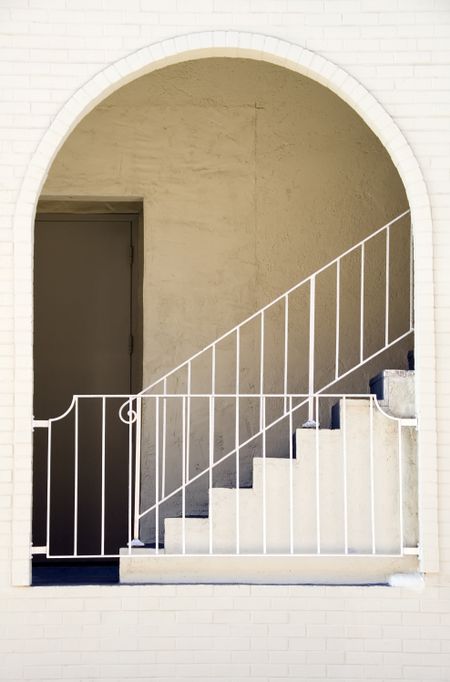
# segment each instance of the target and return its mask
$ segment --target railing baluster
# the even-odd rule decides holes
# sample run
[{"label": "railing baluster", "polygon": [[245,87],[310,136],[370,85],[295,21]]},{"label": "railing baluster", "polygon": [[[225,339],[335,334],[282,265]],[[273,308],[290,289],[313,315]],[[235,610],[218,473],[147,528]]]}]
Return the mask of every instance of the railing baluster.
[{"label": "railing baluster", "polygon": [[342,399],[342,423],[341,423],[343,447],[342,451],[343,473],[343,502],[344,524],[344,553],[348,555],[348,504],[347,473],[347,409],[346,398],[345,395]]},{"label": "railing baluster", "polygon": [[316,394],[315,401],[315,458],[316,480],[316,532],[317,554],[321,554],[321,525],[320,502],[320,454],[319,431],[319,396]]},{"label": "railing baluster", "polygon": [[192,375],[191,367],[191,363],[189,360],[188,365],[187,390],[187,404],[186,427],[187,431],[186,440],[186,479],[189,483],[190,475],[190,426],[191,404],[191,380],[192,382],[191,373]]},{"label": "railing baluster", "polygon": [[211,370],[211,395],[209,401],[209,485],[209,553],[213,554],[213,507],[212,503],[213,477],[214,450],[215,428],[215,406],[216,384],[216,347],[215,343],[212,347]]},{"label": "railing baluster", "polygon": [[260,389],[260,432],[263,427],[263,410],[262,403],[264,391],[264,353],[265,331],[265,315],[263,310],[260,316],[260,375],[259,379]]},{"label": "railing baluster", "polygon": [[388,223],[386,230],[386,247],[385,264],[386,268],[385,273],[385,279],[386,283],[385,288],[385,346],[389,345],[389,310],[390,288],[390,226]]},{"label": "railing baluster", "polygon": [[284,397],[284,413],[288,412],[287,411],[287,401],[288,379],[288,347],[289,335],[288,337],[289,329],[289,298],[287,294],[284,298]]},{"label": "railing baluster", "polygon": [[289,396],[289,411],[288,426],[289,434],[288,432],[289,442],[289,550],[290,554],[294,554],[294,516],[293,473],[293,426],[292,403],[292,396]]},{"label": "railing baluster", "polygon": [[47,559],[50,555],[50,526],[51,504],[51,466],[52,434],[52,423],[50,420],[48,424],[47,437],[47,499],[46,522],[46,553]]},{"label": "railing baluster", "polygon": [[101,443],[101,555],[103,556],[105,552],[105,479],[106,457],[106,430],[105,426],[106,416],[106,399],[103,395],[102,400],[102,420]]},{"label": "railing baluster", "polygon": [[75,415],[74,438],[74,528],[73,551],[73,555],[77,557],[78,549],[78,480],[79,456],[79,422],[78,397],[75,398]]},{"label": "railing baluster", "polygon": [[309,316],[309,382],[308,380],[309,389],[308,389],[310,398],[309,400],[308,421],[312,424],[314,421],[314,400],[313,396],[314,392],[314,377],[315,369],[314,365],[315,359],[315,300],[316,278],[314,274],[310,280],[310,293]]},{"label": "railing baluster", "polygon": [[159,436],[160,424],[160,398],[156,396],[155,413],[155,500],[156,504],[155,511],[155,553],[159,555],[159,529],[160,521],[159,517],[160,513],[159,494],[159,456],[160,440]]},{"label": "railing baluster", "polygon": [[341,261],[339,258],[336,263],[336,328],[335,351],[335,379],[338,379],[339,375],[339,363],[340,341],[340,271]]},{"label": "railing baluster", "polygon": [[214,403],[215,399],[213,394],[209,399],[209,474],[208,479],[209,489],[209,493],[208,497],[209,501],[209,554],[213,554],[213,506],[212,502],[213,490],[213,472],[214,450]]},{"label": "railing baluster", "polygon": [[374,422],[373,418],[374,400],[374,396],[370,394],[369,401],[369,446],[370,468],[370,495],[371,517],[371,548],[372,554],[376,554],[375,515],[375,491],[374,468]]},{"label": "railing baluster", "polygon": [[141,437],[142,415],[142,397],[138,396],[136,399],[136,438],[135,447],[136,451],[135,462],[134,493],[134,519],[133,542],[134,545],[139,545],[139,531],[140,509],[141,455]]},{"label": "railing baluster", "polygon": [[164,379],[163,386],[163,391],[164,395],[163,402],[163,420],[162,443],[162,464],[161,487],[161,497],[164,498],[166,493],[166,440],[167,408],[167,379]]},{"label": "railing baluster", "polygon": [[212,395],[215,395],[216,391],[216,347],[215,343],[212,347],[211,352],[211,391]]},{"label": "railing baluster", "polygon": [[267,554],[267,520],[266,497],[266,427],[266,399],[264,395],[262,398],[263,425],[262,438],[262,451],[263,467],[262,476],[263,492],[262,517],[263,545],[263,554]]},{"label": "railing baluster", "polygon": [[360,275],[361,279],[360,280],[360,361],[362,364],[364,357],[364,312],[365,280],[365,242],[361,246],[361,262],[360,266],[361,270]]},{"label": "railing baluster", "polygon": [[182,402],[182,554],[186,554],[186,397],[183,395]]},{"label": "railing baluster", "polygon": [[239,328],[236,332],[236,375],[235,379],[236,387],[235,416],[235,450],[236,486],[235,499],[236,521],[236,554],[240,553],[240,477],[239,455],[240,455],[239,447],[240,433],[240,400],[239,396],[240,392],[240,331]]},{"label": "railing baluster", "polygon": [[132,542],[132,494],[133,480],[132,473],[133,467],[133,426],[132,398],[130,397],[128,401],[128,553],[131,554]]},{"label": "railing baluster", "polygon": [[398,465],[399,487],[399,528],[400,536],[399,540],[400,546],[400,554],[403,555],[404,547],[404,523],[403,500],[403,458],[402,435],[402,428],[401,421],[398,419]]}]

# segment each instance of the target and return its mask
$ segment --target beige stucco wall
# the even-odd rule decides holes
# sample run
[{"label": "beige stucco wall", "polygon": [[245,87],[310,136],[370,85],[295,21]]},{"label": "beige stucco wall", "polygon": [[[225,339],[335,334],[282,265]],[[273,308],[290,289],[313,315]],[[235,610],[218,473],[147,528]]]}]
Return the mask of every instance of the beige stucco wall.
[{"label": "beige stucco wall", "polygon": [[[171,66],[138,79],[114,93],[81,122],[63,146],[48,177],[42,196],[142,198],[144,207],[144,385],[149,383],[408,207],[405,193],[397,171],[381,143],[353,110],[328,89],[307,78],[272,64],[240,59],[206,59]],[[317,284],[316,388],[326,384],[334,372],[335,271],[330,271]],[[359,254],[342,264],[341,371],[359,362]],[[384,240],[378,240],[366,250],[371,263],[366,270],[366,355],[377,349],[384,335]],[[306,392],[307,362],[308,288],[292,300],[289,380],[288,391]],[[283,308],[279,306],[266,315],[265,391],[282,391]],[[368,379],[384,367],[404,368],[411,339],[392,350],[388,359],[370,363],[358,377],[352,377],[334,390],[361,392],[367,390]],[[255,391],[259,374],[258,325],[243,332],[241,359],[246,371],[241,377],[241,390]],[[208,447],[205,406],[192,406],[192,453],[193,473],[208,465]],[[180,416],[174,413],[168,418],[168,492],[181,483]],[[392,243],[397,267],[392,270],[393,291],[408,274],[408,220],[393,231]],[[234,404],[228,404],[216,420],[216,452],[223,455],[233,445]],[[234,339],[218,360],[219,391],[234,391]],[[154,447],[151,437],[144,439],[144,498],[152,504]],[[408,320],[407,299],[392,297],[392,332],[406,330]],[[187,504],[190,512],[201,512],[207,502],[207,486],[201,493],[192,486]],[[243,418],[242,435],[250,435],[256,417],[255,406]],[[233,463],[220,474],[227,483],[234,480]],[[174,500],[162,514],[179,513],[180,500]],[[196,367],[200,374],[208,373],[209,357]],[[282,455],[289,441],[269,453]],[[209,390],[209,385],[197,383],[198,390]],[[241,471],[251,469],[248,461]]]},{"label": "beige stucco wall", "polygon": [[[144,204],[144,383],[149,383],[345,249],[408,207],[400,179],[384,147],[353,110],[328,89],[305,77],[271,64],[239,59],[206,59],[168,67],[132,82],[109,97],[81,122],[62,148],[50,172],[43,194],[53,196],[141,197]],[[347,326],[349,338],[355,333]]]}]

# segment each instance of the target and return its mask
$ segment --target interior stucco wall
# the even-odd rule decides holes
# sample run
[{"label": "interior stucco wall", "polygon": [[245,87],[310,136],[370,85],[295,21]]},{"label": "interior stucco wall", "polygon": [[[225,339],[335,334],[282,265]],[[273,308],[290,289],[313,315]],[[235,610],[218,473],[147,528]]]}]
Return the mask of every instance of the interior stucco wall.
[{"label": "interior stucco wall", "polygon": [[[325,263],[408,208],[406,196],[398,174],[384,147],[356,113],[330,90],[307,78],[268,63],[239,59],[204,59],[168,67],[138,79],[114,93],[92,111],[76,128],[58,154],[45,185],[43,197],[142,198],[144,207],[144,354],[143,363],[145,386]],[[348,305],[342,308],[341,340],[343,366],[353,365],[359,351],[359,262],[356,258],[343,269],[342,290]],[[384,241],[373,245],[372,265],[367,268],[367,308],[366,355],[375,347],[383,334],[384,274]],[[318,283],[317,356],[317,387],[327,381],[334,348],[334,281]],[[290,383],[289,390],[305,391],[304,379],[308,352],[305,343],[307,295],[297,301],[300,322],[294,334],[298,359],[291,373],[299,379]],[[406,223],[398,227],[392,243],[396,286],[407,277],[409,247]],[[391,320],[399,329],[407,323],[407,302],[401,294],[392,301]],[[367,378],[380,369],[372,363],[358,381],[351,379],[337,389],[360,392],[367,389]],[[272,353],[267,362],[267,390],[279,390],[279,363]],[[394,350],[387,364],[392,367],[404,367],[410,340]],[[275,327],[268,329],[267,350],[281,338]],[[255,342],[249,341],[248,356],[254,355]],[[196,452],[201,461],[205,454],[198,443]],[[273,311],[274,320],[281,320],[281,311]]]},{"label": "interior stucco wall", "polygon": [[144,204],[145,242],[144,291],[144,384],[150,382],[339,253],[407,208],[406,196],[398,174],[383,146],[353,110],[328,89],[305,77],[267,63],[238,59],[206,59],[175,65],[140,78],[111,95],[80,123],[57,155],[42,195],[62,196],[142,197]]}]

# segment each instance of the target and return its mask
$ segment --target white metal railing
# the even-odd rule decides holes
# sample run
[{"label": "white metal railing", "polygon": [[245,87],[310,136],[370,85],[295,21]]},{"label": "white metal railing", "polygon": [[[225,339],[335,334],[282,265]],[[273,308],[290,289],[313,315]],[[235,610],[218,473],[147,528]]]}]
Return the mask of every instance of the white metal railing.
[{"label": "white metal railing", "polygon": [[[182,483],[163,496],[159,493],[159,476],[155,475],[155,502],[142,511],[135,510],[135,535],[141,520],[154,513],[155,521],[152,542],[155,554],[242,554],[254,553],[255,542],[254,533],[259,520],[261,524],[258,554],[343,555],[379,555],[400,556],[417,552],[417,531],[416,506],[410,502],[416,496],[415,449],[403,445],[405,430],[416,426],[415,418],[401,419],[385,414],[380,407],[376,396],[364,394],[317,394],[313,396],[314,428],[301,430],[300,435],[312,436],[304,443],[293,440],[294,420],[299,426],[302,422],[302,408],[309,410],[310,394],[264,394],[261,404],[263,426],[243,442],[236,437],[236,446],[223,456],[216,457],[213,434],[209,439],[208,468],[192,476],[186,475],[186,442],[188,435],[184,418],[179,462]],[[270,431],[278,425],[283,425],[284,435],[277,438],[277,454],[284,454],[289,465],[286,498],[277,499],[278,507],[285,506],[285,527],[276,528],[277,541],[274,549],[268,536],[268,496],[273,497],[272,483],[267,471],[267,444]],[[234,498],[227,511],[234,516],[234,528],[227,538],[220,537],[220,530],[215,529],[214,508],[211,504],[214,471],[227,461],[231,462],[234,479],[230,490]],[[243,522],[240,512],[241,495],[248,489],[242,486],[240,471],[245,447],[259,438],[262,481],[262,490],[256,491],[256,513]],[[186,498],[189,487],[202,480],[206,483],[209,504],[206,510],[208,523],[208,546],[197,537],[187,548],[189,515],[186,510]],[[158,449],[158,431],[166,426],[159,422],[160,404],[168,400],[181,402],[182,414],[187,414],[187,401],[207,399],[209,403],[209,433],[213,432],[214,416],[212,410],[213,398],[236,400],[235,394],[197,395],[162,394],[142,397],[154,403],[155,425],[155,472],[164,453]],[[334,430],[333,456],[341,473],[341,480],[333,479],[331,484],[321,482],[321,462],[323,454],[330,458],[330,446],[323,443],[324,429],[319,428],[319,415],[326,417],[333,405],[340,408],[339,428]],[[180,520],[181,535],[175,548],[165,549],[162,542],[164,535],[159,512],[164,504],[180,494],[182,498]],[[298,492],[299,481],[314,491],[303,505],[303,515],[313,516],[314,528],[308,530],[310,546],[306,548],[300,533],[295,531],[301,501]],[[340,513],[335,500],[341,500],[342,518],[340,524],[341,546],[336,538],[339,533],[339,524],[333,528],[332,538],[323,539],[321,529],[321,509],[325,498],[336,514]],[[266,423],[266,403],[271,400],[280,402],[280,414]],[[364,439],[349,444],[347,433],[350,428],[363,433]],[[241,540],[241,526],[247,523],[247,538]],[[310,458],[309,472],[303,472],[300,467]],[[353,409],[364,414],[348,415],[349,401]],[[254,398],[253,394],[241,395],[237,400]],[[348,526],[359,526],[358,532],[351,533]],[[358,506],[358,512],[348,513],[351,507]],[[409,497],[409,505],[405,506],[404,495]],[[313,480],[304,475],[313,472]],[[381,521],[377,529],[377,516]],[[300,469],[295,475],[294,466]]]},{"label": "white metal railing", "polygon": [[[121,541],[132,557],[139,525],[146,519],[151,519],[151,534],[146,541],[156,555],[213,554],[335,556],[400,556],[417,553],[417,488],[416,455],[410,433],[416,424],[415,419],[401,419],[384,414],[375,395],[359,394],[314,394],[313,399],[314,428],[302,429],[301,425],[308,413],[310,394],[265,394],[261,400],[262,429],[257,422],[254,432],[224,455],[218,455],[214,432],[213,400],[253,400],[254,394],[197,394],[163,394],[127,397],[119,418],[124,428],[129,447],[124,460],[126,503],[122,508],[124,534]],[[70,549],[52,551],[51,524],[53,511],[52,498],[52,433],[61,417],[48,421],[47,526],[47,545],[33,550],[50,558],[109,558],[119,556],[119,548],[111,550],[104,545],[109,529],[105,512],[106,474],[108,467],[106,424],[107,403],[125,396],[75,396],[69,411],[74,416],[73,497],[67,501],[65,512]],[[101,503],[97,518],[90,518],[91,527],[97,529],[98,548],[83,551],[83,539],[79,537],[80,455],[77,433],[82,426],[79,416],[81,403],[101,404],[101,478],[97,485]],[[187,463],[187,420],[188,398],[192,403],[206,401],[209,417],[205,435],[208,445],[208,467],[195,474],[189,473]],[[133,499],[133,473],[139,485],[140,471],[132,465],[139,453],[137,436],[144,402],[153,419],[147,425],[147,438],[155,445],[152,470],[153,502],[145,509],[138,509],[139,494]],[[161,494],[162,432],[167,425],[162,418],[162,406],[165,400],[180,407],[182,428],[178,452],[171,462],[173,478],[179,473],[180,484]],[[198,506],[199,482],[203,491],[205,526],[202,539],[190,528],[192,499],[188,502],[191,490]],[[217,481],[215,473],[228,464],[228,506],[217,510],[212,503]],[[276,515],[283,520],[273,528],[274,496],[279,494],[273,468],[274,460],[284,462],[288,464],[283,473],[286,490],[276,501]],[[255,487],[254,458],[247,448],[253,441],[258,443],[259,480]],[[332,430],[319,428],[319,421],[326,422],[333,406],[340,408]],[[277,458],[268,452],[271,432],[281,425],[277,435]],[[253,515],[248,515],[248,508],[241,509],[243,497],[251,491],[254,496]],[[178,516],[179,528],[172,538],[164,520]],[[268,402],[278,403],[278,413],[266,420]],[[178,512],[166,504],[178,499]]]},{"label": "white metal railing", "polygon": [[[409,250],[409,277],[403,278],[403,291],[392,291],[392,230],[408,215],[408,210],[313,273],[136,395],[76,395],[65,414],[47,421],[36,420],[33,427],[48,429],[47,504],[46,543],[32,551],[52,557],[118,557],[117,541],[131,548],[145,541],[159,554],[163,547],[165,518],[180,517],[182,525],[180,554],[190,553],[185,527],[190,517],[208,516],[208,553],[216,553],[211,488],[232,486],[235,491],[235,529],[232,546],[225,546],[225,553],[240,553],[245,544],[241,522],[242,487],[250,484],[253,457],[262,458],[262,491],[268,487],[266,460],[283,455],[290,463],[291,470],[287,494],[289,499],[289,544],[287,553],[326,554],[320,533],[321,503],[320,477],[322,424],[327,423],[331,399],[341,400],[342,476],[342,500],[344,519],[348,519],[348,510],[354,489],[349,490],[347,477],[346,412],[347,400],[363,396],[355,394],[324,394],[331,387],[413,332],[412,243]],[[292,439],[295,428],[308,427],[316,433],[315,458],[315,497],[316,529],[315,550],[306,552],[294,532],[295,489],[293,470],[298,463]],[[73,431],[72,475],[66,487],[71,499],[70,545],[52,552],[52,518],[63,510],[68,522],[67,504],[54,499],[52,433],[68,420],[73,420],[65,431]],[[88,468],[80,452],[80,434],[83,428],[79,407],[97,403],[99,428],[94,438],[98,458],[96,478],[88,495],[99,498],[99,520],[85,550],[78,532],[86,498]],[[335,284],[328,296],[334,296],[334,329],[333,352],[327,354],[328,376],[320,366],[320,385],[318,381],[317,324],[322,308],[317,288],[330,273]],[[359,255],[359,276],[352,278],[358,304],[351,303],[353,316],[358,313],[358,349],[350,364],[343,350],[342,328],[345,303],[342,280],[348,259]],[[383,336],[374,346],[372,333],[369,340],[367,312],[367,270],[373,266],[370,250],[377,239],[378,292],[383,297]],[[373,413],[380,411],[375,398],[368,396],[371,425],[368,434],[369,472],[359,471],[370,478],[371,529],[367,533],[372,538],[370,551],[355,551],[349,546],[348,523],[343,523],[344,539],[339,554],[380,554],[374,535],[375,511],[373,440]],[[397,486],[399,532],[395,552],[391,541],[389,554],[402,554],[407,542],[403,533],[402,428],[411,424],[398,419]],[[120,505],[111,499],[108,468],[111,449],[111,428],[122,458],[120,475],[126,493]],[[299,359],[294,355],[291,334],[298,329],[308,329],[306,365],[292,391],[292,378]],[[257,553],[273,553],[268,540],[268,502],[265,493],[261,496],[262,543]],[[409,313],[402,329],[391,323],[393,297],[399,297]],[[109,517],[119,514],[122,526],[119,536],[111,536]],[[301,316],[294,312],[296,295],[305,294]],[[254,334],[250,349],[243,349],[247,332]],[[268,338],[269,317],[274,313],[276,318]],[[384,238],[384,259],[380,266],[380,244]],[[230,390],[221,390],[224,380],[232,385]],[[244,377],[253,368],[253,383]],[[282,428],[285,435],[275,437],[277,428]],[[278,361],[279,373],[273,370]]]}]

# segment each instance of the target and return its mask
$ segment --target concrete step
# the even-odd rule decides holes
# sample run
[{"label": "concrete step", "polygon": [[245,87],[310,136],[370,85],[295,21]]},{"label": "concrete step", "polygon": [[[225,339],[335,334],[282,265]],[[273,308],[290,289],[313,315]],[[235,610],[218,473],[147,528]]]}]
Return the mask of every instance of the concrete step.
[{"label": "concrete step", "polygon": [[164,522],[165,554],[179,554],[183,553],[183,531],[185,539],[185,553],[192,554],[200,554],[209,552],[209,518],[193,518],[185,517],[184,522],[182,518],[165,518]]},{"label": "concrete step", "polygon": [[345,585],[390,584],[394,575],[413,574],[418,571],[418,561],[416,556],[393,557],[375,556],[371,557],[351,556],[328,557],[324,556],[316,557],[296,555],[284,556],[267,554],[259,556],[232,555],[184,556],[176,555],[168,556],[161,552],[158,556],[150,550],[133,550],[132,556],[125,550],[121,553],[120,564],[120,582],[126,584],[190,584],[194,583],[227,584],[316,584]]}]

